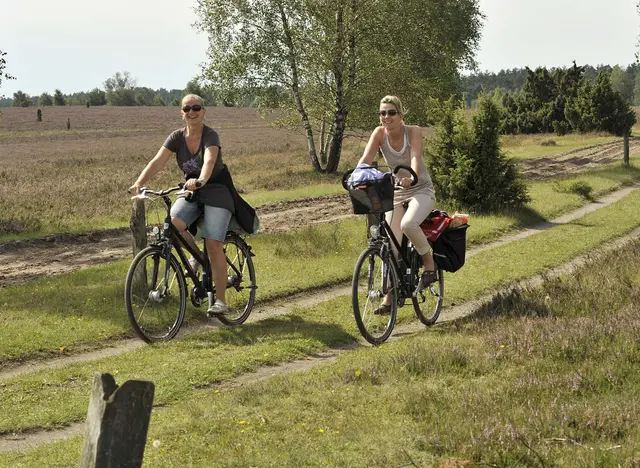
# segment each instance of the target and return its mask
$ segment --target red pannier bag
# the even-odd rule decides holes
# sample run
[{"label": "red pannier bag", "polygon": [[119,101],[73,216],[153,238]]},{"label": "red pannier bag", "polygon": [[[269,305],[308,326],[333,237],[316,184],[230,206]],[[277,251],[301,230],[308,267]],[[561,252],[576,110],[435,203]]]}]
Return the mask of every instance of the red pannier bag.
[{"label": "red pannier bag", "polygon": [[441,233],[447,229],[451,220],[447,212],[437,210],[433,210],[428,216],[420,225],[421,228],[425,235],[432,244],[437,240]]}]

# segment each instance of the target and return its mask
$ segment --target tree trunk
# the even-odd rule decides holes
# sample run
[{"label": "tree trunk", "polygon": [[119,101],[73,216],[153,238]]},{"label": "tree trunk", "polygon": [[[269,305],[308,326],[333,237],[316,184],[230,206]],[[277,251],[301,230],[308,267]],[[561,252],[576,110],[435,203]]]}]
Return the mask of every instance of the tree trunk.
[{"label": "tree trunk", "polygon": [[326,132],[326,122],[324,118],[323,118],[321,126],[320,135],[320,147],[321,145],[320,154],[320,162],[323,167],[327,165],[327,148],[326,141],[328,141],[329,136]]},{"label": "tree trunk", "polygon": [[336,15],[336,41],[334,55],[333,71],[335,83],[335,103],[334,120],[331,134],[332,135],[327,164],[325,169],[326,173],[333,173],[337,171],[340,158],[344,133],[347,111],[344,99],[344,46],[346,38],[345,36],[344,5],[343,0],[338,0],[338,7]]},{"label": "tree trunk", "polygon": [[309,155],[313,169],[318,172],[324,172],[317,157],[317,153],[313,136],[313,130],[307,113],[304,107],[299,86],[299,81],[295,48],[293,41],[288,19],[282,4],[278,4],[283,28],[285,42],[289,52],[287,58],[292,75],[292,81],[291,86],[297,109],[302,120],[306,135]]},{"label": "tree trunk", "polygon": [[335,119],[333,129],[333,134],[329,151],[328,161],[326,168],[326,173],[333,173],[337,171],[340,159],[345,127],[347,112],[344,107],[336,108]]},{"label": "tree trunk", "polygon": [[623,142],[624,147],[623,158],[624,164],[627,168],[628,167],[630,166],[629,153],[629,132],[625,132]]}]

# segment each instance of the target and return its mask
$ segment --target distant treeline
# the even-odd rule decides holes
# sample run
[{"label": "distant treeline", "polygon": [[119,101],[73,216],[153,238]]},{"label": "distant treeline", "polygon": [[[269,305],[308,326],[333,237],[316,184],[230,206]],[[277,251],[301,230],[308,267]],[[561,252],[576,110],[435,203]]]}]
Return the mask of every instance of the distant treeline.
[{"label": "distant treeline", "polygon": [[189,81],[183,89],[173,89],[169,90],[162,88],[156,90],[146,87],[136,86],[136,80],[127,72],[117,72],[114,76],[106,80],[103,88],[95,88],[89,91],[76,92],[71,94],[64,94],[58,88],[51,94],[46,91],[37,96],[32,96],[20,90],[14,93],[12,97],[0,97],[0,107],[61,106],[66,105],[101,106],[105,105],[118,106],[178,106],[183,96],[190,93],[197,94],[203,97],[206,105],[230,105],[217,97],[216,94],[196,78]]},{"label": "distant treeline", "polygon": [[[468,107],[474,107],[479,95],[483,90],[489,94],[497,93],[504,94],[521,90],[526,80],[530,70],[526,67],[503,70],[497,73],[489,72],[482,72],[462,77],[462,89],[465,94],[466,102]],[[623,99],[631,105],[640,105],[640,65],[632,64],[624,68],[619,66],[601,65],[594,67],[590,65],[583,65],[583,78],[587,81],[593,80],[602,72],[609,74],[611,85],[614,90],[619,92]],[[554,74],[555,68],[550,68],[549,72]]]}]

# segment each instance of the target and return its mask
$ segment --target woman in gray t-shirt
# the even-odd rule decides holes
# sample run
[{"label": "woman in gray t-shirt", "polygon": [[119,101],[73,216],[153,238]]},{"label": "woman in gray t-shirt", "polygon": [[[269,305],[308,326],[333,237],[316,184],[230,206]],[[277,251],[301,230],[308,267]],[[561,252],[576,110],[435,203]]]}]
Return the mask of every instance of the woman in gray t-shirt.
[{"label": "woman in gray t-shirt", "polygon": [[172,207],[171,214],[173,223],[192,247],[198,251],[195,241],[187,228],[204,213],[204,224],[201,234],[206,243],[206,247],[212,269],[213,283],[222,287],[216,287],[217,302],[209,305],[208,314],[224,314],[227,310],[225,299],[227,275],[227,268],[223,245],[228,225],[234,210],[234,202],[228,185],[213,182],[227,178],[218,176],[228,175],[228,171],[222,160],[220,140],[216,131],[204,124],[205,109],[203,99],[197,95],[189,94],[183,98],[181,114],[186,126],[171,133],[155,156],[147,165],[129,191],[136,194],[158,172],[163,168],[175,152],[178,165],[184,173],[186,181],[184,188],[194,192],[194,202],[179,198]]}]

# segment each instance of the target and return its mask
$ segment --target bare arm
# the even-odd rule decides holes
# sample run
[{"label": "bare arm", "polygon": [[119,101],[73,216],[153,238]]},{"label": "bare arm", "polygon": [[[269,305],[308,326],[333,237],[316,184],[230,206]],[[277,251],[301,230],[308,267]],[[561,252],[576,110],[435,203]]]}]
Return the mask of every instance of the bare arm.
[{"label": "bare arm", "polygon": [[371,165],[375,159],[377,153],[382,143],[382,138],[384,131],[383,127],[377,127],[372,133],[366,146],[363,154],[358,163],[359,164],[366,164]]},{"label": "bare arm", "polygon": [[420,162],[423,158],[423,144],[422,131],[421,127],[417,126],[411,126],[409,129],[409,140],[411,151],[411,166],[414,171],[417,175],[420,167]]},{"label": "bare arm", "polygon": [[164,168],[172,153],[168,148],[162,146],[151,161],[147,164],[134,184],[130,187],[129,191],[138,194],[140,188],[144,186],[154,175]]},{"label": "bare arm", "polygon": [[[419,174],[420,162],[422,158],[423,145],[422,132],[420,126],[409,126],[409,142],[411,150],[410,153],[410,165],[416,174]],[[411,187],[412,177],[403,177],[398,180],[398,184],[405,188]]]}]

